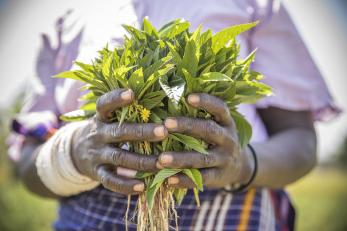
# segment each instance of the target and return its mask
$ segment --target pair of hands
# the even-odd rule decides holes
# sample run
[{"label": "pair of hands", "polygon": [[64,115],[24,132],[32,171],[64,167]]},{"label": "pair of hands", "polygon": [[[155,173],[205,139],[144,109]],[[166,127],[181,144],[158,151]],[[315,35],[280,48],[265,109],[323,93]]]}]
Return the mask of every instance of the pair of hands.
[{"label": "pair of hands", "polygon": [[[242,158],[243,154],[240,149],[234,122],[224,102],[218,98],[207,94],[189,94],[187,101],[192,107],[205,109],[213,116],[214,120],[210,120],[182,117],[168,118],[164,121],[164,125],[153,123],[124,123],[109,123],[112,112],[132,103],[134,99],[134,93],[128,89],[117,89],[100,97],[97,103],[97,114],[88,124],[77,131],[73,137],[72,158],[77,168],[82,174],[99,181],[106,188],[112,191],[123,194],[139,194],[145,190],[144,182],[135,178],[136,171],[155,172],[163,168],[194,168],[199,169],[202,175],[204,185],[209,188],[220,188],[235,182],[244,182],[244,175],[241,170],[246,158]],[[203,140],[211,145],[207,155],[192,151],[180,152],[165,152],[158,155],[144,155],[128,151],[117,147],[117,143],[140,141],[158,142],[165,139],[170,132],[186,134]],[[195,188],[194,184],[185,174],[177,174],[168,179],[168,184],[173,187],[184,188]]]}]

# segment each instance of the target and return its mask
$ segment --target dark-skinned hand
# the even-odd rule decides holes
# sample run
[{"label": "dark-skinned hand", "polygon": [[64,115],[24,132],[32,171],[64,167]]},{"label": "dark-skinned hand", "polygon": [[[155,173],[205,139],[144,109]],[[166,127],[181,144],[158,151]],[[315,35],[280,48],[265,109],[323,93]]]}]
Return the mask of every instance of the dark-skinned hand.
[{"label": "dark-skinned hand", "polygon": [[[168,118],[165,121],[165,125],[169,132],[181,133],[201,139],[209,144],[208,155],[192,151],[186,152],[167,152],[160,154],[158,159],[159,165],[165,168],[177,168],[181,169],[190,168],[194,168],[199,169],[202,175],[204,185],[208,188],[220,188],[232,183],[243,183],[248,180],[251,173],[250,161],[246,157],[241,150],[239,145],[237,133],[234,122],[226,105],[221,99],[207,94],[202,93],[200,94],[192,94],[188,96],[188,102],[192,107],[204,109],[213,116],[213,120],[182,117]],[[185,175],[180,173],[169,178],[168,182],[172,187],[183,188],[194,188],[195,184]]]},{"label": "dark-skinned hand", "polygon": [[167,130],[162,124],[146,123],[141,124],[131,123],[123,123],[119,126],[118,122],[109,123],[112,112],[131,103],[134,99],[134,95],[131,90],[121,89],[117,89],[100,97],[97,103],[97,111],[96,116],[89,120],[87,124],[76,132],[73,137],[72,158],[76,167],[80,173],[100,182],[106,188],[112,191],[123,194],[137,194],[143,192],[145,187],[143,181],[134,178],[137,171],[153,172],[159,169],[156,168],[157,156],[149,155],[143,155],[136,153],[127,151],[118,147],[122,143],[138,141],[146,141],[153,142],[162,140],[166,138],[168,134]]}]

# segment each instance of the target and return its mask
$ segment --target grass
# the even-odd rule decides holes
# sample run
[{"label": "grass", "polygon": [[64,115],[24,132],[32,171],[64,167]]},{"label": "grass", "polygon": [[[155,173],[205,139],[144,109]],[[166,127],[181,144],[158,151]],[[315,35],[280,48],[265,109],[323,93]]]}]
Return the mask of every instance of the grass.
[{"label": "grass", "polygon": [[347,211],[347,171],[336,169],[320,169],[318,168],[308,175],[296,183],[288,187],[288,188],[297,211],[297,225],[296,227],[298,231],[325,230],[323,231],[343,231],[347,230],[347,221],[346,217]]}]

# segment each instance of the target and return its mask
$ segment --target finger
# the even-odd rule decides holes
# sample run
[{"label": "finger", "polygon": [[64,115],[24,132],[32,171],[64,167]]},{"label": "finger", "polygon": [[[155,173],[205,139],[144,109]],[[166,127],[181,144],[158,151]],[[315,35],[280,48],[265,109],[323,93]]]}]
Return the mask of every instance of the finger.
[{"label": "finger", "polygon": [[121,176],[116,175],[114,167],[109,165],[102,165],[98,167],[97,171],[97,175],[98,179],[104,187],[112,191],[126,195],[130,195],[137,194],[143,192],[145,187],[143,182],[139,180],[135,179],[128,178]]},{"label": "finger", "polygon": [[97,150],[91,150],[96,158],[95,161],[101,164],[111,164],[115,166],[118,166],[139,171],[152,172],[158,170],[156,166],[157,159],[157,155],[145,155],[132,152],[119,148],[112,147],[108,146]]},{"label": "finger", "polygon": [[199,119],[186,117],[176,117],[174,118],[173,117],[165,119],[165,126],[169,132],[176,132],[186,134],[198,138],[202,139],[207,142],[211,144],[215,144],[220,145],[224,144],[227,139],[232,139],[231,134],[227,133],[225,128],[222,127],[214,121],[212,120]]},{"label": "finger", "polygon": [[221,124],[227,126],[232,126],[233,124],[233,120],[231,116],[230,117],[230,112],[225,102],[217,97],[204,93],[193,93],[195,94],[190,94],[188,97],[188,103],[192,106],[196,108],[201,108],[213,115],[214,119]]},{"label": "finger", "polygon": [[144,123],[140,124],[134,123],[123,123],[120,125],[119,123],[109,124],[99,122],[98,126],[98,134],[102,137],[104,142],[112,143],[116,142],[137,141],[147,141],[151,142],[160,141],[166,138],[168,134],[167,129],[162,125],[154,123]]},{"label": "finger", "polygon": [[195,183],[186,175],[182,173],[178,173],[173,176],[169,177],[167,182],[170,187],[177,188],[186,188],[191,189],[196,187]]},{"label": "finger", "polygon": [[212,150],[210,150],[208,155],[197,152],[192,151],[190,152],[165,152],[159,155],[159,156],[158,160],[160,165],[166,168],[172,168],[185,169],[194,168],[198,169],[203,168],[207,168],[219,166],[223,165],[225,162],[225,158],[223,158],[223,156],[218,154]]},{"label": "finger", "polygon": [[97,113],[96,114],[98,119],[104,122],[108,122],[112,116],[112,112],[116,110],[117,109],[130,104],[134,99],[134,94],[132,90],[130,89],[117,89],[112,91],[105,94],[98,98],[96,105],[96,109]]},{"label": "finger", "polygon": [[[222,171],[218,168],[210,168],[206,169],[201,169],[200,172],[202,176],[203,185],[209,188],[217,188],[225,182],[221,183],[220,182],[220,171]],[[175,175],[168,178],[168,184],[170,187],[177,188],[187,188],[191,189],[196,187],[195,183],[186,175],[182,173],[180,173]]]}]

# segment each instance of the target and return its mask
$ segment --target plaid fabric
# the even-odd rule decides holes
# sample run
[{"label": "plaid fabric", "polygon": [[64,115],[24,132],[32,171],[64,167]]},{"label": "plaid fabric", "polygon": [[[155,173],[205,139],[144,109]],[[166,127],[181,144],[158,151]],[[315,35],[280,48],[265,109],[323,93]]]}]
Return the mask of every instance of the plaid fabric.
[{"label": "plaid fabric", "polygon": [[[270,191],[266,189],[252,189],[247,192],[233,195],[224,191],[212,190],[206,190],[200,194],[201,207],[197,208],[195,202],[193,192],[188,192],[181,205],[176,207],[177,212],[179,217],[178,222],[179,230],[183,231],[204,230],[256,231],[270,231],[274,230],[279,231],[288,231],[293,230],[294,212],[287,195],[283,190],[275,191]],[[72,230],[86,231],[99,230],[125,230],[125,221],[124,217],[127,206],[127,197],[107,190],[101,187],[99,187],[91,191],[72,197],[63,199],[60,204],[59,212],[59,216],[54,225],[55,230],[59,231]],[[136,204],[137,197],[133,196],[131,200],[129,218],[133,217]],[[130,231],[136,230],[136,223],[128,221],[128,226]],[[174,230],[175,222],[171,221],[172,230]],[[136,216],[133,220],[136,222]]]}]

